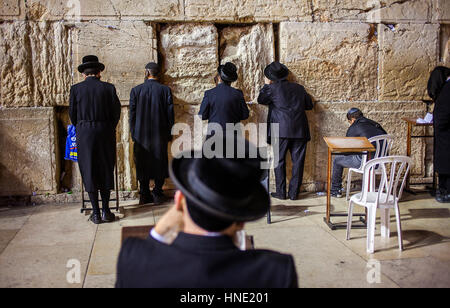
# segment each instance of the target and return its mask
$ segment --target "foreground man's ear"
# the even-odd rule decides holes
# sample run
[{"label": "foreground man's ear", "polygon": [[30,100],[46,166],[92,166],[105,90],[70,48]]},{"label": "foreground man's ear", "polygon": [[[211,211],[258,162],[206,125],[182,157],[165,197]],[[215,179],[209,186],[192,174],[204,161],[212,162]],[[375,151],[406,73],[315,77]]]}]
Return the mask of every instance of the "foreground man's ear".
[{"label": "foreground man's ear", "polygon": [[176,206],[177,211],[183,211],[183,205],[185,197],[184,196],[182,192],[178,190],[179,191],[176,191],[174,199],[175,203],[175,208]]}]

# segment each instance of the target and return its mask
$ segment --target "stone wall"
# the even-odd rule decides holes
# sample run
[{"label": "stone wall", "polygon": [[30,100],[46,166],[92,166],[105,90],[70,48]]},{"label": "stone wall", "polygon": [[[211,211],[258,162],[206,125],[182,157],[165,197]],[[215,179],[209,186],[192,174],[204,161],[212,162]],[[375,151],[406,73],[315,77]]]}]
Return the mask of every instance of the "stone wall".
[{"label": "stone wall", "polygon": [[[396,137],[394,153],[406,153],[406,126],[400,119],[404,116],[425,116],[425,106],[420,100],[427,99],[426,84],[430,71],[438,64],[450,65],[450,0],[245,0],[109,0],[1,0],[0,5],[0,147],[0,196],[56,193],[65,189],[80,190],[80,181],[76,164],[62,160],[65,130],[70,121],[68,117],[68,96],[71,85],[82,80],[76,68],[85,54],[97,54],[106,67],[102,79],[115,84],[123,106],[121,120],[117,130],[119,185],[121,190],[135,190],[137,186],[128,123],[128,102],[130,89],[143,81],[144,65],[150,61],[158,61],[164,69],[163,82],[171,87],[174,95],[176,121],[192,126],[205,90],[214,87],[213,80],[218,64],[232,61],[238,66],[240,79],[233,85],[243,90],[251,112],[249,122],[260,123],[266,121],[267,109],[256,104],[257,94],[264,83],[263,68],[275,59],[284,62],[291,70],[290,79],[303,84],[316,102],[315,110],[308,113],[313,139],[308,148],[304,190],[313,190],[324,182],[326,153],[323,136],[346,134],[345,112],[351,107],[358,107]],[[413,146],[414,175],[419,178],[430,175],[430,143],[415,139]]]}]

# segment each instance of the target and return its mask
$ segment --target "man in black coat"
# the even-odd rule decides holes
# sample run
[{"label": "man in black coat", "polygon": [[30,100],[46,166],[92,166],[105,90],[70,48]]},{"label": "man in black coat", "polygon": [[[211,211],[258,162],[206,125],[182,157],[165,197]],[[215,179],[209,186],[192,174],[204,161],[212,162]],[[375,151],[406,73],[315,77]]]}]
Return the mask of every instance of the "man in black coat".
[{"label": "man in black coat", "polygon": [[[288,195],[291,200],[296,200],[303,180],[303,175],[307,144],[311,139],[308,121],[305,110],[313,110],[313,104],[310,96],[302,86],[296,83],[289,82],[286,80],[289,74],[288,68],[284,65],[278,62],[274,62],[265,68],[266,83],[260,92],[257,103],[269,106],[269,111],[268,122],[270,126],[268,139],[278,143],[279,151],[279,158],[278,165],[275,169],[276,183],[276,193],[272,193],[273,197],[284,200],[286,197],[286,167],[285,162],[287,151],[290,151],[293,164],[292,177],[290,182]],[[272,135],[273,124],[278,124],[279,128],[279,136]]]},{"label": "man in black coat", "polygon": [[[121,105],[114,85],[100,81],[100,72],[104,70],[104,65],[98,61],[97,56],[86,56],[77,70],[85,76],[85,81],[72,86],[70,93],[70,105],[69,110],[71,122],[76,128],[76,132],[78,152],[78,163],[85,188],[89,195],[93,209],[93,213],[90,218],[93,223],[98,224],[102,222],[111,222],[115,220],[115,216],[109,210],[110,190],[114,188],[114,170],[116,159],[116,127],[120,119]],[[100,216],[98,190],[102,197],[102,216]]]},{"label": "man in black coat", "polygon": [[[265,215],[269,209],[270,199],[265,189],[260,182],[261,171],[256,160],[245,159],[239,160],[220,158],[209,159],[181,158],[173,160],[170,170],[171,177],[179,190],[175,196],[175,204],[158,223],[147,240],[131,239],[126,240],[120,252],[118,263],[116,287],[121,288],[281,288],[298,287],[296,270],[292,256],[266,250],[241,250],[237,247],[236,238],[237,232],[243,229],[244,222],[258,219]],[[184,157],[196,157],[190,153]]]},{"label": "man in black coat", "polygon": [[[346,137],[363,137],[370,138],[381,135],[387,134],[380,124],[374,121],[364,117],[362,112],[357,108],[351,108],[347,114],[347,119],[351,125],[347,132]],[[342,176],[344,168],[360,168],[362,163],[362,157],[359,155],[343,155],[335,157],[333,164],[332,183],[331,192],[331,196],[341,198],[342,196]]]},{"label": "man in black coat", "polygon": [[436,194],[436,201],[443,203],[450,203],[450,146],[450,69],[446,67],[436,67],[431,74],[428,84],[428,93],[435,103],[433,116],[434,134],[434,168],[439,176],[439,188]]},{"label": "man in black coat", "polygon": [[[146,65],[146,79],[144,83],[132,89],[130,96],[130,106],[129,119],[131,134],[134,144],[134,154],[138,179],[140,186],[140,204],[144,204],[153,203],[158,204],[164,201],[163,187],[165,180],[169,176],[168,171],[168,144],[172,139],[171,130],[174,124],[174,114],[172,94],[170,88],[159,83],[157,78],[159,74],[159,66],[152,62]],[[155,180],[155,186],[152,193],[150,192],[149,185],[151,179]]]},{"label": "man in black coat", "polygon": [[[216,77],[218,81],[218,85],[213,89],[206,91],[200,108],[199,114],[202,118],[202,120],[208,120],[209,124],[214,123],[219,124],[222,129],[223,135],[225,137],[226,127],[226,123],[236,124],[249,118],[249,110],[246,104],[242,91],[231,87],[231,83],[238,79],[237,70],[236,66],[229,62],[224,65],[220,65],[218,69],[218,76]],[[214,134],[211,124],[209,127],[208,137],[214,135]]]}]

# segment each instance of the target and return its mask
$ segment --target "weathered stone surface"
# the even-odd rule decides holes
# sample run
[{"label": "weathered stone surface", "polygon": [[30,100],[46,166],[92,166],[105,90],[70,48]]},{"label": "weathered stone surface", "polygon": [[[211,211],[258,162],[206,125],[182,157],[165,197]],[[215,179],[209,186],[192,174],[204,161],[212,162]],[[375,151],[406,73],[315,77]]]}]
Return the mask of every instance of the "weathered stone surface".
[{"label": "weathered stone surface", "polygon": [[254,26],[242,27],[226,27],[221,30],[219,34],[220,40],[220,55],[221,63],[232,62],[238,67],[239,78],[233,86],[242,90],[244,94],[246,102],[257,102],[258,93],[264,84],[264,67],[275,60],[274,37],[273,28],[271,24],[266,25],[258,24]]},{"label": "weathered stone surface", "polygon": [[441,25],[440,40],[440,57],[439,62],[443,65],[449,67],[450,65],[450,25]]},{"label": "weathered stone surface", "polygon": [[119,190],[133,190],[137,188],[136,175],[136,168],[134,160],[133,143],[130,133],[129,122],[129,111],[127,107],[122,107],[121,118],[116,130],[117,149],[118,175]]},{"label": "weathered stone surface", "polygon": [[57,193],[56,173],[56,150],[57,146],[55,141],[54,114],[53,108],[31,108],[9,109],[4,108],[0,110],[0,144],[2,149],[0,152],[0,196],[17,195],[30,195],[34,192],[39,193]]},{"label": "weathered stone surface", "polygon": [[380,24],[378,29],[380,45],[379,56],[379,99],[385,101],[392,100],[397,101],[420,100],[427,97],[426,91],[429,74],[435,66],[437,62],[437,50],[438,42],[439,26],[431,24],[418,25],[410,24],[399,24],[395,26],[389,26]]},{"label": "weathered stone surface", "polygon": [[214,77],[217,72],[218,62],[218,35],[216,27],[211,24],[173,24],[161,29],[160,37],[161,51],[163,57],[164,75],[163,82],[172,89],[175,104],[200,104],[203,98],[204,91],[214,87]]},{"label": "weathered stone surface", "polygon": [[396,22],[421,23],[429,22],[431,18],[432,5],[430,0],[408,0],[404,1],[390,0],[368,0],[364,1],[358,0],[312,0],[314,21],[325,22],[355,22],[357,21],[375,23],[388,22],[398,23]]},{"label": "weathered stone surface", "polygon": [[100,61],[105,64],[106,68],[102,75],[102,80],[113,83],[116,87],[119,97],[124,104],[128,104],[131,89],[144,81],[145,65],[149,62],[153,61],[157,62],[157,43],[155,30],[153,25],[140,21],[102,22],[97,22],[77,23],[74,32],[74,50],[73,69],[75,76],[75,80],[78,82],[82,81],[82,76],[77,69],[78,65],[82,63],[82,58],[87,55],[94,54],[98,56]]},{"label": "weathered stone surface", "polygon": [[372,23],[425,23],[431,21],[432,9],[432,4],[430,0],[413,0],[402,2],[396,1],[389,5],[384,5],[378,0],[374,0],[375,8],[366,13],[366,21]]},{"label": "weathered stone surface", "polygon": [[316,100],[323,101],[368,100],[374,100],[378,97],[376,91],[377,85],[377,43],[371,26],[366,24],[334,23],[313,24],[309,23],[291,23],[281,23],[280,30],[280,60],[288,66],[298,82],[304,85],[307,90]]},{"label": "weathered stone surface", "polygon": [[0,16],[16,16],[20,14],[20,0],[2,0],[0,3]]},{"label": "weathered stone surface", "polygon": [[66,1],[54,0],[27,0],[27,17],[30,19],[36,19],[57,20],[62,19],[69,20],[102,19],[111,19],[111,17],[121,19],[135,19],[145,17],[149,18],[153,20],[159,19],[164,20],[182,20],[184,13],[184,4],[182,0],[125,0],[113,0],[109,1],[97,0],[70,0]]},{"label": "weathered stone surface", "polygon": [[185,0],[185,10],[186,20],[205,21],[228,21],[239,22],[270,21],[284,21],[288,20],[299,21],[312,21],[311,12],[311,6],[309,1],[299,0],[261,0],[263,1],[253,0],[242,1],[236,0]]},{"label": "weathered stone surface", "polygon": [[71,68],[70,63],[71,51],[70,30],[61,23],[16,21],[0,23],[0,70],[1,76],[0,105],[10,107],[41,106],[51,106],[68,104],[68,98],[71,82]]},{"label": "weathered stone surface", "polygon": [[436,22],[446,24],[450,24],[450,1],[446,0],[433,0],[433,5],[434,9],[433,14],[433,22]]}]

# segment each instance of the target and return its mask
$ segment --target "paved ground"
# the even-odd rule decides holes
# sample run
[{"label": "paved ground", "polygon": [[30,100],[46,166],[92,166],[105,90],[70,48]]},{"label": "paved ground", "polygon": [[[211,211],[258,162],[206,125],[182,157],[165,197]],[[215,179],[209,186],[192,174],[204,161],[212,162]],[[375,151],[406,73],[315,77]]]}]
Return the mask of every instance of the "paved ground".
[{"label": "paved ground", "polygon": [[[391,239],[383,240],[379,235],[379,227],[375,243],[376,254],[368,255],[365,251],[365,230],[353,230],[351,241],[345,241],[345,230],[331,231],[323,222],[325,198],[306,194],[297,202],[273,200],[273,224],[268,225],[265,219],[246,225],[247,233],[254,236],[256,248],[266,248],[292,254],[295,258],[300,287],[450,287],[450,205],[439,204],[424,194],[416,196],[407,195],[401,206],[405,250],[401,253],[398,249],[394,214],[392,213]],[[121,227],[154,224],[170,204],[157,207],[138,207],[128,201],[118,222],[96,226],[86,221],[88,217],[79,213],[79,204],[51,205],[27,207],[0,208],[0,287],[114,287],[116,260],[120,247]],[[80,283],[69,284],[67,278],[77,279],[74,271],[77,260],[81,266]],[[377,267],[381,270],[380,283],[369,283],[367,277],[376,272]],[[338,211],[346,211],[346,201],[333,199]],[[73,259],[76,263],[67,263]]]}]

